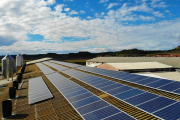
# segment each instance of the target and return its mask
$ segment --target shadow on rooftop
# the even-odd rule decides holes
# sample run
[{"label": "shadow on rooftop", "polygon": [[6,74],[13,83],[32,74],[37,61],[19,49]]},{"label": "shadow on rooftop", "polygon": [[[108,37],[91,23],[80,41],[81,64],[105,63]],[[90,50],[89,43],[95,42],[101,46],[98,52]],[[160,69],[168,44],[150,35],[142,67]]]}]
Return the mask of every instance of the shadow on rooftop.
[{"label": "shadow on rooftop", "polygon": [[27,114],[15,114],[17,115],[13,115],[7,118],[8,119],[22,119],[27,117],[29,115]]}]

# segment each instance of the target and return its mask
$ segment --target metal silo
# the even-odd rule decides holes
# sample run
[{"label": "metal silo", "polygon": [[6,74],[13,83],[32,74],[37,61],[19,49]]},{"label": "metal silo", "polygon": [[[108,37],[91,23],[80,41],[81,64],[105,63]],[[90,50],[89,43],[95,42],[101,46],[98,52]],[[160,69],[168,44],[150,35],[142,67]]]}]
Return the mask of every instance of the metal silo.
[{"label": "metal silo", "polygon": [[2,73],[5,79],[6,78],[8,77],[7,74],[8,73],[9,73],[9,77],[13,77],[12,76],[14,72],[15,73],[16,72],[16,68],[15,65],[14,60],[10,55],[6,55],[2,60]]},{"label": "metal silo", "polygon": [[19,54],[16,56],[16,66],[18,70],[23,66],[23,56]]}]

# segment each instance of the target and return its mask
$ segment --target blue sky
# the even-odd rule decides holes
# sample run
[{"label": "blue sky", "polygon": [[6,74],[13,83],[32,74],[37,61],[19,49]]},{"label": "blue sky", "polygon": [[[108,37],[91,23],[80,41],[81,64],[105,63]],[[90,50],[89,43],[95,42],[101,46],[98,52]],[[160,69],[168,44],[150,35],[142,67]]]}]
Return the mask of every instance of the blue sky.
[{"label": "blue sky", "polygon": [[117,51],[124,49],[130,49],[134,48],[150,50],[162,50],[171,49],[180,45],[180,0],[15,0],[1,0],[0,5],[0,55],[21,53],[26,54],[39,54],[52,52],[63,53],[85,51],[94,52]]}]

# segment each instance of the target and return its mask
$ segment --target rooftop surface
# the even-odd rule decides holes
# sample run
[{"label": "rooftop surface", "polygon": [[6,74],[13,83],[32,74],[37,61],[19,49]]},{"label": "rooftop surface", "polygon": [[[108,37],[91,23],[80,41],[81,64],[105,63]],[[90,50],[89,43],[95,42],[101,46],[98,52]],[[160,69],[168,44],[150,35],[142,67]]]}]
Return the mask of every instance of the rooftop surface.
[{"label": "rooftop surface", "polygon": [[43,58],[39,59],[27,62],[26,64],[28,65],[40,62],[52,59],[53,58]]},{"label": "rooftop surface", "polygon": [[98,58],[94,58],[86,61],[93,62],[99,62],[114,63],[120,63],[124,62],[125,63],[140,62],[157,62],[167,65],[172,66],[176,68],[180,68],[180,63],[179,65],[180,58],[178,57],[96,57]]},{"label": "rooftop surface", "polygon": [[137,69],[135,70],[140,69],[151,69],[166,68],[172,68],[172,66],[166,65],[161,63],[155,62],[134,62],[130,63],[106,63],[118,69],[123,70],[128,70]]},{"label": "rooftop surface", "polygon": [[[23,75],[23,82],[19,86],[19,90],[17,90],[16,99],[12,99],[13,107],[13,115],[7,119],[30,119],[34,120],[45,119],[61,119],[65,120],[69,119],[73,120],[76,119],[78,120],[85,119],[84,115],[82,115],[78,110],[80,109],[75,108],[71,101],[67,96],[72,94],[68,93],[66,95],[63,91],[59,91],[63,86],[57,88],[58,83],[57,84],[53,84],[52,80],[49,76],[53,77],[54,73],[67,79],[62,82],[63,85],[67,80],[68,84],[75,84],[90,92],[97,97],[112,106],[126,114],[132,118],[139,119],[160,119],[159,116],[156,116],[156,111],[152,114],[142,109],[147,109],[145,108],[140,109],[140,107],[129,104],[122,99],[116,97],[108,92],[104,91],[98,87],[96,81],[91,84],[91,80],[87,83],[82,81],[85,76],[96,79],[92,79],[92,81],[97,80],[97,78],[101,80],[106,80],[106,81],[127,86],[133,88],[132,90],[141,91],[151,93],[157,96],[162,99],[162,97],[179,104],[180,99],[180,95],[160,90],[160,89],[149,88],[149,87],[120,80],[110,77],[88,71],[85,71],[79,68],[86,67],[84,66],[75,67],[70,67],[62,62],[56,62],[56,63],[52,61],[48,62],[42,62],[42,64],[35,64],[27,65],[25,71]],[[41,76],[54,98],[47,99],[30,105],[28,102],[29,97],[28,93],[29,89],[29,82],[32,78],[36,78]],[[12,81],[3,92],[0,98],[0,102],[9,99],[8,94],[8,87],[12,87]],[[94,115],[93,116],[99,115],[103,116],[109,114],[109,112],[98,112],[99,109],[96,107],[97,110],[93,111]],[[127,97],[132,94],[126,93],[124,97]],[[53,80],[61,80],[59,76]],[[67,91],[73,87],[67,86]],[[124,117],[122,116],[114,117],[119,119]],[[154,104],[151,106],[159,106],[159,104]],[[85,111],[92,109],[90,108],[82,110]],[[52,70],[46,72],[47,68]],[[2,119],[2,112],[0,112],[0,115]],[[159,107],[163,110],[164,107]],[[180,118],[178,114],[176,117]],[[116,70],[111,72],[117,72]],[[115,92],[121,92],[120,90]],[[1,103],[0,105],[0,111],[1,109]],[[90,106],[94,108],[96,106]],[[109,115],[108,118],[112,118]],[[75,93],[77,93],[76,90],[75,88]],[[41,66],[40,68],[37,66]]]}]

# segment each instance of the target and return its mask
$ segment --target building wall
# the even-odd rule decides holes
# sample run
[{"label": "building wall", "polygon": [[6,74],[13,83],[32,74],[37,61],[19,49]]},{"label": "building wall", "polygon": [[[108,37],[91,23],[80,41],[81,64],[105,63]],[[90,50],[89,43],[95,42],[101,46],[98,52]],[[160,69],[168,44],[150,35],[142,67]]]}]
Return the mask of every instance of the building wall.
[{"label": "building wall", "polygon": [[112,70],[118,71],[120,70],[106,63],[103,64],[99,65],[98,64],[97,68],[100,68]]}]

